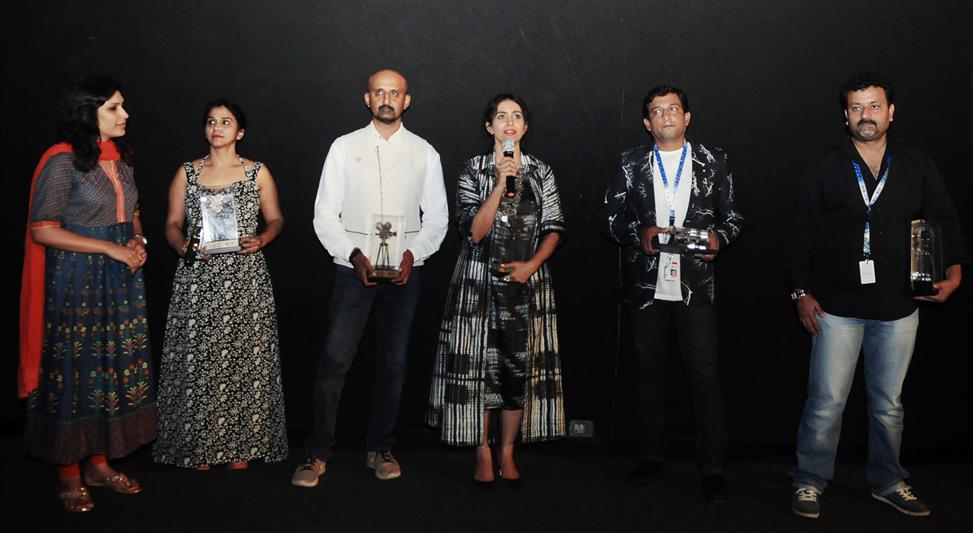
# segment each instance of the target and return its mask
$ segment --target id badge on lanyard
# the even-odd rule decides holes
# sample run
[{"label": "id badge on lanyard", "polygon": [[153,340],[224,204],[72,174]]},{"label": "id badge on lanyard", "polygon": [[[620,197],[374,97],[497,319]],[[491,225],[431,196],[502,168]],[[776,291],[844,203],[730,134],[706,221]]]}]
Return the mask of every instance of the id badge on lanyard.
[{"label": "id badge on lanyard", "polygon": [[660,253],[663,275],[663,279],[666,281],[680,281],[680,254]]},{"label": "id badge on lanyard", "polygon": [[860,283],[864,285],[876,283],[875,265],[871,255],[870,228],[870,217],[872,208],[877,201],[883,190],[887,180],[891,163],[891,154],[887,154],[885,161],[886,169],[882,176],[871,197],[868,196],[861,166],[854,159],[852,163],[866,209],[866,220],[863,235],[863,258],[859,263]]}]

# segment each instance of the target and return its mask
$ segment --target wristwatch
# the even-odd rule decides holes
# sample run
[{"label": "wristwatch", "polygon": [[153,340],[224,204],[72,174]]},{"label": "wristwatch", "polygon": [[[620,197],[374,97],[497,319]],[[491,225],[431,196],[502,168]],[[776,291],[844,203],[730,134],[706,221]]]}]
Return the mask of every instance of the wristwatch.
[{"label": "wristwatch", "polygon": [[348,261],[352,263],[353,263],[355,258],[362,253],[360,249],[356,247],[353,250],[349,256]]},{"label": "wristwatch", "polygon": [[790,299],[791,297],[792,301],[796,301],[802,297],[803,297],[809,294],[803,289],[794,289],[790,294]]},{"label": "wristwatch", "polygon": [[147,246],[148,242],[148,241],[144,235],[140,234],[136,234],[131,238],[138,239],[142,242],[143,246]]}]

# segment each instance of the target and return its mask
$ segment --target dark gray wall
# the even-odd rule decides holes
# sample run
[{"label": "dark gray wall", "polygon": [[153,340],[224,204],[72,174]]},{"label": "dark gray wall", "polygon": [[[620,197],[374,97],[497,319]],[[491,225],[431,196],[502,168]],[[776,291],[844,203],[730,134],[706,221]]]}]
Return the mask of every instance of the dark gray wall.
[{"label": "dark gray wall", "polygon": [[[279,241],[267,250],[277,296],[289,425],[298,430],[309,426],[310,381],[321,342],[333,267],[311,228],[313,196],[326,152],[333,138],[367,123],[361,95],[368,74],[379,67],[395,67],[409,76],[413,102],[405,123],[440,151],[451,198],[459,164],[485,147],[480,115],[487,98],[500,91],[514,91],[527,99],[533,110],[531,151],[555,168],[569,224],[569,239],[553,259],[569,418],[593,418],[599,435],[631,436],[633,367],[617,287],[617,252],[592,229],[592,217],[621,149],[647,141],[638,107],[647,88],[666,81],[683,86],[692,97],[692,137],[727,148],[748,222],[744,236],[719,258],[718,295],[721,310],[723,358],[731,437],[735,443],[784,443],[792,440],[803,399],[809,341],[797,323],[783,279],[796,182],[810,153],[843,135],[835,88],[855,70],[880,70],[897,82],[895,136],[933,153],[956,203],[970,198],[971,14],[969,2],[769,1],[515,2],[262,2],[4,2],[4,72],[2,114],[9,272],[0,300],[8,311],[2,339],[8,355],[1,369],[9,384],[0,417],[16,423],[24,407],[14,399],[17,285],[29,179],[38,157],[53,139],[56,95],[72,77],[101,70],[124,81],[146,235],[153,242],[147,271],[154,346],[160,348],[175,256],[162,244],[168,182],[180,162],[205,154],[199,115],[202,103],[224,94],[244,104],[251,124],[240,153],[267,163],[277,179],[287,226]],[[970,279],[945,306],[923,307],[918,349],[906,387],[907,445],[973,444],[973,431],[950,412],[965,399],[969,350],[962,347],[971,309]],[[421,427],[439,319],[459,244],[453,230],[425,270],[401,419],[403,428]],[[359,428],[368,398],[371,361],[361,358],[348,381],[340,425]],[[677,437],[692,434],[688,394],[678,361],[672,361],[672,433]],[[865,438],[863,399],[859,382],[847,413],[846,442],[862,443]],[[969,209],[959,206],[968,236],[973,234]]]}]

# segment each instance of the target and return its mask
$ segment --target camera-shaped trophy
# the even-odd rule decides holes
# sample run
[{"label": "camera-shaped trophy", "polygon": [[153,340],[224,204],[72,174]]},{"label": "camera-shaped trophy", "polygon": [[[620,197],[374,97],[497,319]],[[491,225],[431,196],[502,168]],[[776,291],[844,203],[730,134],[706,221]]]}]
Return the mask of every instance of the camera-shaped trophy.
[{"label": "camera-shaped trophy", "polygon": [[202,254],[211,255],[235,252],[241,249],[239,242],[240,237],[237,219],[235,198],[232,193],[202,194],[199,201],[202,218],[202,229],[199,248]]},{"label": "camera-shaped trophy", "polygon": [[404,215],[390,215],[374,214],[370,216],[368,242],[366,246],[369,253],[365,254],[371,259],[374,273],[368,277],[370,281],[386,282],[396,278],[399,274],[398,268],[403,253],[402,242],[404,235]]},{"label": "camera-shaped trophy", "polygon": [[932,285],[942,280],[943,273],[941,232],[939,228],[921,219],[911,221],[911,256],[910,283],[911,291],[914,296],[925,296],[937,294],[938,290]]},{"label": "camera-shaped trophy", "polygon": [[191,265],[200,257],[200,241],[201,227],[197,224],[193,225],[188,235],[188,242],[185,250],[183,253],[183,260],[187,265]]},{"label": "camera-shaped trophy", "polygon": [[673,226],[669,228],[668,234],[659,234],[659,249],[663,252],[677,254],[693,255],[698,254],[706,255],[715,253],[715,251],[709,247],[709,230],[685,227]]}]

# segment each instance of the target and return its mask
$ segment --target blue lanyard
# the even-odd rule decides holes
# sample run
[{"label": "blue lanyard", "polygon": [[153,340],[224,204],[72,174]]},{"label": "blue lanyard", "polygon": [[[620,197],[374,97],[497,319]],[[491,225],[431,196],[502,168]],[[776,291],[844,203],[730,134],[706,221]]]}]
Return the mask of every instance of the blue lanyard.
[{"label": "blue lanyard", "polygon": [[654,144],[653,149],[654,155],[660,171],[660,176],[666,192],[666,198],[669,208],[669,226],[673,226],[675,223],[674,195],[679,186],[687,152],[687,144],[684,143],[674,182],[673,188],[670,190],[666,173],[658,146]]},{"label": "blue lanyard", "polygon": [[857,161],[853,160],[852,162],[858,183],[866,209],[867,215],[864,228],[863,245],[863,253],[866,258],[870,257],[870,216],[872,208],[877,201],[883,190],[889,173],[891,162],[891,154],[888,154],[885,159],[886,169],[882,176],[870,199],[868,196],[862,170]]}]

